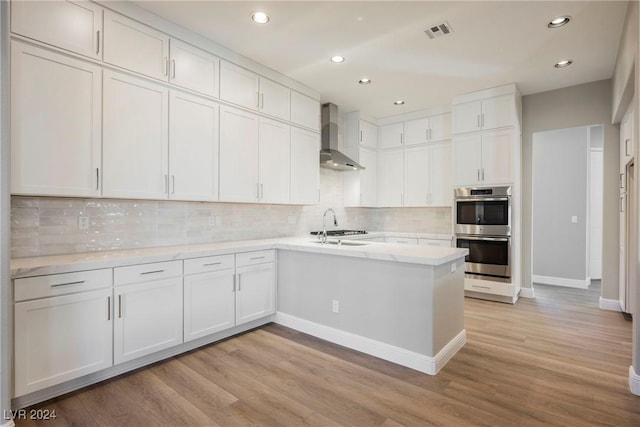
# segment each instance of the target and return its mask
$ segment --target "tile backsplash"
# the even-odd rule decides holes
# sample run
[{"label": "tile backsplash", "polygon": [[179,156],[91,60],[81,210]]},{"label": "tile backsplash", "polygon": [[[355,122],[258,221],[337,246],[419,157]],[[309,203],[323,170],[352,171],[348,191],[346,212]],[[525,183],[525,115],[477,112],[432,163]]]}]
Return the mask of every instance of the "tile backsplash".
[{"label": "tile backsplash", "polygon": [[[322,227],[322,213],[330,207],[336,210],[340,228],[362,228],[373,230],[442,233],[451,233],[451,208],[386,208],[382,209],[344,208],[342,193],[342,173],[321,168],[321,199],[317,206],[268,205],[206,202],[153,201],[12,196],[11,201],[11,258],[159,246],[164,246],[303,235]],[[79,216],[87,216],[89,225],[87,230],[79,230]]]}]

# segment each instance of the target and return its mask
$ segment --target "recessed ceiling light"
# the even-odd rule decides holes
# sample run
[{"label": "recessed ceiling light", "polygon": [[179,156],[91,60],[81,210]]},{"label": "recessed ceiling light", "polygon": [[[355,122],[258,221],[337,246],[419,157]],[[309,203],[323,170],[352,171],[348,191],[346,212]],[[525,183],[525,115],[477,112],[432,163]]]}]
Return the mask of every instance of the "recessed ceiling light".
[{"label": "recessed ceiling light", "polygon": [[252,21],[259,24],[265,24],[269,22],[270,18],[266,13],[258,11],[259,12],[253,12],[251,16]]},{"label": "recessed ceiling light", "polygon": [[565,25],[570,22],[571,18],[570,16],[560,16],[550,21],[547,25],[550,28],[557,28]]},{"label": "recessed ceiling light", "polygon": [[405,101],[399,100],[398,100],[394,102],[394,105],[404,105],[405,103]]},{"label": "recessed ceiling light", "polygon": [[368,78],[363,78],[359,80],[359,84],[366,85],[371,83],[371,80]]},{"label": "recessed ceiling light", "polygon": [[345,61],[345,59],[343,56],[335,55],[337,56],[333,56],[330,58],[331,62],[336,63],[341,63]]},{"label": "recessed ceiling light", "polygon": [[561,68],[566,67],[572,64],[573,62],[573,60],[569,59],[565,59],[567,60],[562,60],[558,62],[553,66],[556,68]]}]

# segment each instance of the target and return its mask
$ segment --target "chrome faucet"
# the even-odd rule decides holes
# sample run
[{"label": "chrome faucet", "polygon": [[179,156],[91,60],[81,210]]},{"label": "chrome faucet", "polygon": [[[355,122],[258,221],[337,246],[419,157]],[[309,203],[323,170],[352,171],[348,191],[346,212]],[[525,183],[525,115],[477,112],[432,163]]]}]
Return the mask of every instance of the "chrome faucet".
[{"label": "chrome faucet", "polygon": [[326,210],[325,211],[323,215],[323,225],[322,236],[321,241],[323,245],[327,243],[326,221],[326,216],[329,211],[333,214],[333,221],[335,226],[339,226],[338,225],[336,214],[334,210],[330,208]]}]

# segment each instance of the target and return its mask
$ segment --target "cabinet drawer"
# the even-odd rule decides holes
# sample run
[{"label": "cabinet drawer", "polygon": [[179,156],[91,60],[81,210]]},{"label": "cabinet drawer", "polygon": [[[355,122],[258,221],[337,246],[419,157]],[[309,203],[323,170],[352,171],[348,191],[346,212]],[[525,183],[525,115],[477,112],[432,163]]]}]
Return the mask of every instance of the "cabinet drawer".
[{"label": "cabinet drawer", "polygon": [[165,279],[182,275],[182,261],[172,261],[153,263],[142,264],[124,267],[119,267],[114,269],[114,285],[117,286],[133,283],[143,282],[147,281]]},{"label": "cabinet drawer", "polygon": [[246,266],[264,263],[275,262],[275,250],[265,250],[263,251],[256,251],[236,254],[236,267]]},{"label": "cabinet drawer", "polygon": [[184,259],[184,274],[186,275],[209,272],[227,269],[233,269],[235,266],[235,261],[233,253],[226,255],[213,256],[188,259]]},{"label": "cabinet drawer", "polygon": [[451,240],[429,239],[425,238],[421,238],[417,241],[419,245],[428,246],[450,247],[452,246],[451,244]]},{"label": "cabinet drawer", "polygon": [[416,238],[405,238],[389,236],[385,238],[386,243],[391,243],[400,244],[417,245],[418,243],[418,239]]},{"label": "cabinet drawer", "polygon": [[74,293],[105,288],[112,286],[112,269],[95,270],[31,277],[14,279],[14,293],[15,301],[19,301]]}]

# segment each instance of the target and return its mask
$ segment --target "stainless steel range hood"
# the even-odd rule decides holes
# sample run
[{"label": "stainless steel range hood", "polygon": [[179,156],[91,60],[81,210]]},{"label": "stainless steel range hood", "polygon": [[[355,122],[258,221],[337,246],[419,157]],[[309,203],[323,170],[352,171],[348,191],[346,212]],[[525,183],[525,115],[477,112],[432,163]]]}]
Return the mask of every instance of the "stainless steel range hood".
[{"label": "stainless steel range hood", "polygon": [[321,137],[320,166],[323,167],[340,171],[348,171],[361,170],[365,168],[338,150],[338,106],[332,103],[327,103],[322,105],[321,114]]}]

